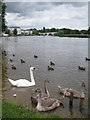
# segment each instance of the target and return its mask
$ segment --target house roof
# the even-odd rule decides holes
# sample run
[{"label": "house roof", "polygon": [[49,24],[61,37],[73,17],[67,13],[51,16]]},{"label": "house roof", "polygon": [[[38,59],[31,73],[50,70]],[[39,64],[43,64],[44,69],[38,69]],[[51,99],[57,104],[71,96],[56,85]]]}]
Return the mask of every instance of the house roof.
[{"label": "house roof", "polygon": [[8,28],[19,28],[21,27],[13,26],[11,27]]}]

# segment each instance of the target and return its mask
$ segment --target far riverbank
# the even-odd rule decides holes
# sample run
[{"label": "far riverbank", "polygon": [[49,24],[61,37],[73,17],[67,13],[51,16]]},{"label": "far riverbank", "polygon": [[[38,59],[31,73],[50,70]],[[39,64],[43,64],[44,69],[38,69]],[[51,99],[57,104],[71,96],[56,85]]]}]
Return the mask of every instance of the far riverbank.
[{"label": "far riverbank", "polygon": [[[53,36],[64,37],[68,37],[81,38],[90,38],[90,35],[86,34],[69,34],[57,35],[57,34]],[[26,34],[27,35],[23,34],[19,34],[15,36],[41,36],[41,35],[37,34],[39,35],[34,34],[30,35]],[[8,35],[10,36],[14,36],[15,35]],[[51,36],[53,35],[48,35]],[[47,36],[46,34],[45,36]]]}]

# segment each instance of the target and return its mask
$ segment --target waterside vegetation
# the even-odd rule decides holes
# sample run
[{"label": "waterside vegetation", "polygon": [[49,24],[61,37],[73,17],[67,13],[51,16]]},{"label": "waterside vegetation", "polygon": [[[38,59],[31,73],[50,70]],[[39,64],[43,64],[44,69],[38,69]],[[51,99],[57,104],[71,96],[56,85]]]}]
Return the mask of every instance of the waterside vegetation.
[{"label": "waterside vegetation", "polygon": [[[5,34],[9,34],[9,36],[38,36],[42,35],[42,33],[47,33],[45,34],[42,36],[46,36],[47,34],[48,33],[55,32],[56,32],[53,36],[57,36],[62,37],[73,37],[86,38],[90,38],[89,29],[87,30],[76,30],[78,29],[73,30],[68,28],[62,28],[62,29],[50,28],[52,29],[43,27],[43,29],[39,30],[35,29],[37,28],[31,29],[30,29],[32,32],[32,34],[17,34],[17,30],[15,29],[13,32],[13,34],[10,34],[10,30],[8,29],[7,28]],[[48,34],[50,37],[51,36],[53,35],[52,34]]]},{"label": "waterside vegetation", "polygon": [[3,99],[2,105],[2,109],[3,109],[2,113],[2,117],[5,118],[60,118],[60,116],[52,114],[48,115],[50,114],[42,114],[34,109],[35,108],[29,109],[27,107],[23,107],[20,105],[16,105],[12,103],[7,102],[4,100]]}]

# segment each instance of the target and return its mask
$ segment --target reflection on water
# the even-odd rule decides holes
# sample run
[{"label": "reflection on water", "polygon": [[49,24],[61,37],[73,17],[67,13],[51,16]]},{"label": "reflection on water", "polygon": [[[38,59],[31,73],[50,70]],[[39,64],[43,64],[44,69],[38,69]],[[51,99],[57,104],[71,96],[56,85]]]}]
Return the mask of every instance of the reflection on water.
[{"label": "reflection on water", "polygon": [[82,114],[83,107],[83,103],[84,99],[80,99],[80,104],[79,109]]},{"label": "reflection on water", "polygon": [[[50,93],[51,97],[59,98],[61,96],[57,87],[59,85],[66,88],[72,88],[81,91],[81,82],[84,81],[86,85],[86,86],[88,90],[88,63],[85,59],[86,56],[88,56],[88,40],[85,38],[70,38],[50,37],[51,36],[39,37],[35,36],[33,37],[30,36],[26,37],[10,37],[4,38],[3,36],[3,50],[6,50],[7,54],[7,55],[3,60],[5,71],[3,68],[3,73],[6,72],[3,76],[3,97],[8,101],[14,102],[14,101],[19,104],[23,104],[23,105],[28,107],[31,108],[32,106],[30,98],[32,95],[31,93],[33,88],[34,90],[36,87],[40,87],[43,89],[44,80],[47,79],[51,82],[48,85],[48,89]],[[69,117],[69,115],[81,117],[86,117],[88,113],[88,103],[87,99],[88,91],[86,91],[86,98],[83,102],[78,99],[74,99],[73,102],[73,106],[74,107],[70,108],[69,103],[69,98],[65,98],[63,102],[64,106],[64,108],[60,107],[57,109],[50,112],[48,113],[53,113],[58,114],[64,117]],[[29,69],[30,66],[34,66],[37,70],[34,74],[36,85],[32,87],[24,88],[13,88],[9,82],[7,78],[8,77],[15,80],[17,79],[24,78],[30,80]],[[50,65],[50,61],[54,61],[55,65],[54,67],[53,65],[54,71],[48,71],[48,65]],[[87,68],[85,69],[87,70],[83,71],[78,70],[78,66],[81,66]],[[16,67],[16,70],[12,70],[11,66],[13,65],[17,66]],[[24,64],[21,63],[21,59],[22,59],[26,60]],[[38,55],[38,58],[34,59],[34,55]],[[13,94],[17,94],[16,98],[13,97]],[[12,63],[10,60],[11,58],[13,61]],[[15,54],[15,56],[12,55]]]},{"label": "reflection on water", "polygon": [[73,115],[73,105],[69,105],[69,109],[70,115]]}]

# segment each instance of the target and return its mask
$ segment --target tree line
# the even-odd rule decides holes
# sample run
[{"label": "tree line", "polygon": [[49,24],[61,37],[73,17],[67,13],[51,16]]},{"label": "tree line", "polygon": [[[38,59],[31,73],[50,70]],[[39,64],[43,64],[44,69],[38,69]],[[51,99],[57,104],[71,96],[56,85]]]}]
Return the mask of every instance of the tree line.
[{"label": "tree line", "polygon": [[62,28],[60,29],[56,28],[58,29],[54,28],[49,29],[51,28],[47,28],[43,27],[43,29],[37,31],[42,33],[47,32],[57,32],[59,34],[88,34],[88,30],[76,30],[78,29],[73,30],[68,28]]}]

